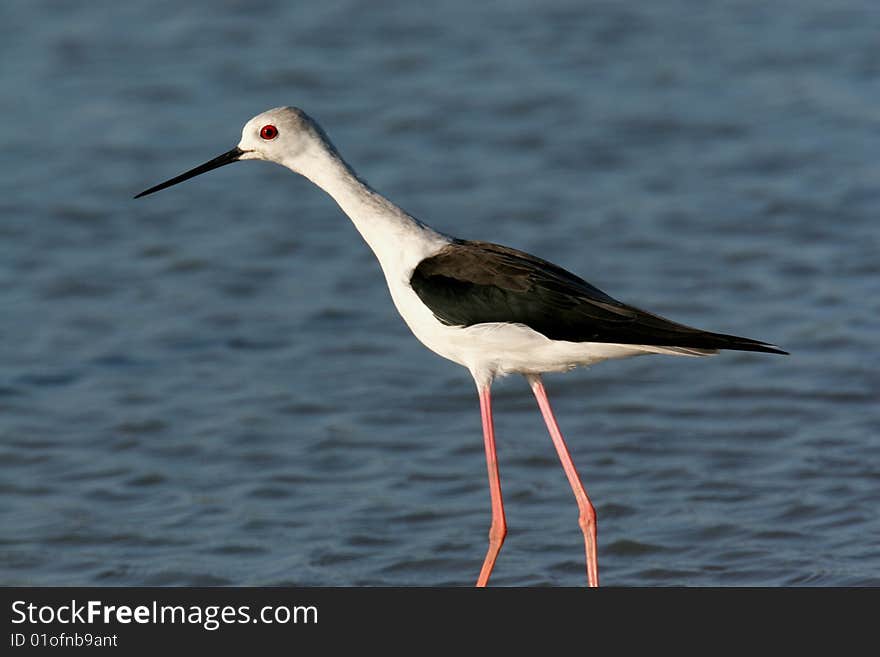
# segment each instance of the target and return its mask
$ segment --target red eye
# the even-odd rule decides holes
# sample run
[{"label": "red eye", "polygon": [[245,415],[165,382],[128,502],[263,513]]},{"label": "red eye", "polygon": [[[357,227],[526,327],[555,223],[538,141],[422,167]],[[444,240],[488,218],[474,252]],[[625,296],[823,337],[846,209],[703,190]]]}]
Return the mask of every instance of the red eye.
[{"label": "red eye", "polygon": [[266,140],[270,140],[275,139],[278,135],[278,129],[273,125],[269,124],[262,127],[260,131],[260,135],[262,139]]}]

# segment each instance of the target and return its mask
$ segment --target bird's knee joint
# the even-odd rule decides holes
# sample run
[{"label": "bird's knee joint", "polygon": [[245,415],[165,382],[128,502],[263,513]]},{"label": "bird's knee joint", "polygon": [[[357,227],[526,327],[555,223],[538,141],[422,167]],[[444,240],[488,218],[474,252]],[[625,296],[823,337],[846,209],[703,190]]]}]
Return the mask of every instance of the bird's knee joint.
[{"label": "bird's knee joint", "polygon": [[582,510],[579,516],[579,526],[585,531],[592,530],[596,525],[597,516],[592,505],[590,504]]},{"label": "bird's knee joint", "polygon": [[503,541],[507,534],[507,528],[506,523],[502,522],[498,523],[494,523],[490,526],[489,537],[490,542],[503,542]]}]

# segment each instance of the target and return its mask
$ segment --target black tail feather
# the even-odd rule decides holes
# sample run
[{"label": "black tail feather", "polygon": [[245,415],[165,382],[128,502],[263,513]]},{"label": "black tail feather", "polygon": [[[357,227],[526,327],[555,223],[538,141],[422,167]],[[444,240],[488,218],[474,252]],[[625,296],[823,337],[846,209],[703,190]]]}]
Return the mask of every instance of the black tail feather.
[{"label": "black tail feather", "polygon": [[681,336],[685,338],[671,346],[710,349],[758,352],[785,355],[789,355],[789,353],[771,344],[743,337],[718,333],[700,332],[690,336]]}]

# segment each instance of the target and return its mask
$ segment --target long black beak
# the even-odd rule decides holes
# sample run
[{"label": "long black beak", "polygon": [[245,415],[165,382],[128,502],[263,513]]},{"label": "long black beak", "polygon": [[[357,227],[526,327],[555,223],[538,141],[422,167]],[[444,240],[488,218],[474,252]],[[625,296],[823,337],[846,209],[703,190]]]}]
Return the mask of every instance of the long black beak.
[{"label": "long black beak", "polygon": [[246,152],[241,149],[237,147],[207,162],[173,178],[148,189],[138,194],[134,198],[136,199],[172,186],[201,174],[237,161]]}]

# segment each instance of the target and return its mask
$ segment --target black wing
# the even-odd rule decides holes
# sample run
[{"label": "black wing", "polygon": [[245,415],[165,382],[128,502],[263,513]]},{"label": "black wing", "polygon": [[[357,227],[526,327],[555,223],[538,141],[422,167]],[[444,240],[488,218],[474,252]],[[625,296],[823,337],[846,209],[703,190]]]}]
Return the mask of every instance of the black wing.
[{"label": "black wing", "polygon": [[704,331],[670,321],[620,302],[573,274],[553,264],[517,250],[485,242],[455,240],[435,255],[422,261],[413,272],[410,282],[415,292],[441,322],[448,325],[463,326],[494,322],[517,323],[523,324],[551,339],[578,342],[598,342],[710,349],[725,349],[786,354],[773,346],[753,339]]}]

